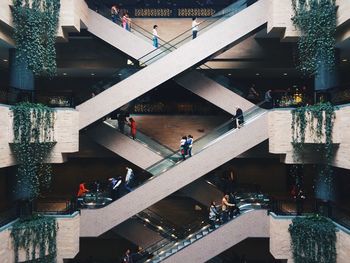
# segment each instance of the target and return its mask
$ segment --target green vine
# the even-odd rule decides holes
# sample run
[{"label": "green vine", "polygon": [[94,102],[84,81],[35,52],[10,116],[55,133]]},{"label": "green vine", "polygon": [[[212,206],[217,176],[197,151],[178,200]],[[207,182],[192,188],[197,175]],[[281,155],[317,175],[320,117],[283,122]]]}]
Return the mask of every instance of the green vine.
[{"label": "green vine", "polygon": [[303,217],[297,217],[293,219],[292,223],[289,227],[289,231],[291,236],[291,241],[294,263],[336,263],[336,232],[335,225],[328,219],[322,216],[314,215],[315,216]]},{"label": "green vine", "polygon": [[[292,110],[292,121],[291,125],[292,133],[293,156],[295,162],[302,162],[305,149],[305,136],[307,128],[313,136],[314,143],[318,144],[317,151],[324,154],[324,160],[323,164],[319,165],[319,173],[321,178],[329,185],[331,185],[333,171],[331,165],[333,158],[334,151],[333,150],[333,128],[335,117],[335,107],[330,102],[326,103],[320,103],[315,105],[296,108],[297,109]],[[325,139],[323,144],[321,139]]]},{"label": "green vine", "polygon": [[12,10],[14,26],[14,38],[17,50],[17,57],[21,64],[23,61],[35,75],[45,75],[52,76],[56,74],[57,65],[56,64],[56,55],[55,44],[59,19],[60,1],[56,0],[13,0],[13,10]]},{"label": "green vine", "polygon": [[15,155],[18,162],[18,167],[16,175],[17,179],[17,182],[21,189],[20,190],[26,189],[24,199],[32,200],[37,197],[40,191],[40,186],[49,186],[51,179],[51,165],[44,162],[55,144],[54,137],[54,110],[43,105],[24,102],[12,107],[11,109],[13,113],[13,122],[14,140],[12,146]]},{"label": "green vine", "polygon": [[15,262],[19,262],[19,252],[22,248],[26,253],[26,261],[32,260],[30,262],[43,263],[51,263],[56,262],[57,251],[56,250],[56,239],[58,227],[57,223],[55,218],[38,216],[33,216],[33,217],[21,219],[14,224],[11,230],[11,235],[14,248]]},{"label": "green vine", "polygon": [[335,46],[336,18],[337,20],[336,14],[337,10],[336,5],[336,0],[292,0],[292,4],[294,11],[294,17],[292,18],[293,24],[300,30],[301,35],[298,41],[299,64],[299,69],[306,74],[318,74],[322,68],[329,70],[333,69],[335,65]]}]

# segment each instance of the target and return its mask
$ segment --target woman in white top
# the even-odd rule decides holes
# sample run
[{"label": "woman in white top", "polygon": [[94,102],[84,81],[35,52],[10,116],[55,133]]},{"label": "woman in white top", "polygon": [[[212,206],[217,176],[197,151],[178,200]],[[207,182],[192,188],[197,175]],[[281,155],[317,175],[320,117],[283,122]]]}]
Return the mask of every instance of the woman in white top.
[{"label": "woman in white top", "polygon": [[187,137],[185,136],[184,135],[180,141],[180,149],[183,160],[187,159],[186,158],[187,150]]},{"label": "woman in white top", "polygon": [[158,35],[157,30],[158,26],[156,25],[154,25],[153,28],[153,46],[156,48],[158,48]]},{"label": "woman in white top", "polygon": [[197,22],[197,18],[195,17],[193,17],[192,20],[192,37],[194,40],[197,36],[197,34],[199,29],[198,25],[200,24]]}]

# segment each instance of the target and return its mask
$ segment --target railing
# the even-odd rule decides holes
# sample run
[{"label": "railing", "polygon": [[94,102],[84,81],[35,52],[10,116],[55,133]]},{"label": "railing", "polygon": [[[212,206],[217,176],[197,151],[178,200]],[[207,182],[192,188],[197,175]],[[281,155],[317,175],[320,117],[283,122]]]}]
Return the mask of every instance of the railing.
[{"label": "railing", "polygon": [[302,215],[319,214],[329,218],[348,229],[350,229],[350,209],[347,207],[342,207],[335,203],[330,201],[324,201],[317,199],[310,199],[306,198],[305,200],[301,199],[273,199],[271,203],[271,211],[278,215],[289,215],[291,216]]},{"label": "railing", "polygon": [[[152,151],[162,156],[167,156],[174,153],[174,151],[167,146],[152,138],[143,133],[139,130],[138,129],[137,134],[135,140],[136,141],[140,143],[147,148]],[[120,132],[120,130],[118,127],[118,121],[110,120],[105,121],[106,124]],[[127,126],[123,129],[125,129],[124,134],[131,134],[130,128],[131,127]]]},{"label": "railing", "polygon": [[202,227],[200,230],[189,235],[185,238],[184,239],[173,244],[168,245],[167,247],[163,247],[153,254],[153,258],[149,259],[143,262],[148,262],[157,263],[167,258],[181,250],[187,247],[193,243],[203,238],[212,232],[229,223],[239,217],[243,214],[253,211],[253,209],[242,212],[241,214],[234,217],[226,222],[221,223],[223,222],[218,221],[212,226],[208,224]]},{"label": "railing", "polygon": [[[146,54],[137,60],[141,62],[141,66],[149,65],[173,51],[182,45],[186,43],[192,39],[192,28],[190,28],[177,36],[169,41],[162,44],[156,49]],[[203,21],[199,24],[199,28],[198,32],[201,34],[219,23],[236,14],[240,11],[247,7],[247,0],[239,0],[223,10],[221,15],[212,17]],[[93,90],[99,93],[115,85],[127,77],[128,77],[135,73],[143,67],[130,67],[126,68],[119,69],[108,79],[106,81],[102,81],[93,86]],[[142,33],[147,39],[151,39],[148,35],[152,33]],[[127,73],[124,73],[125,70],[127,70]]]},{"label": "railing", "polygon": [[73,93],[69,92],[64,92],[60,91],[50,92],[38,90],[32,90],[34,91],[27,90],[23,90],[11,87],[8,87],[0,89],[0,103],[10,105],[14,105],[20,102],[30,102],[41,103],[51,107],[74,107],[75,103]]}]

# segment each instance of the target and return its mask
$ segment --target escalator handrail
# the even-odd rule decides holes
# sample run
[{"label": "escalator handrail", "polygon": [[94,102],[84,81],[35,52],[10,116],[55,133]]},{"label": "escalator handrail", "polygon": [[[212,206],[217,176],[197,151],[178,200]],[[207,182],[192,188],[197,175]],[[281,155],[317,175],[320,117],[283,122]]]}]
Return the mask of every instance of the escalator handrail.
[{"label": "escalator handrail", "polygon": [[[231,119],[227,121],[214,129],[208,133],[204,135],[196,140],[194,140],[193,145],[194,145],[204,139],[208,136],[212,134],[222,128],[226,126],[232,122],[232,119]],[[261,102],[253,106],[249,109],[247,111],[243,112],[243,117],[248,116],[246,115],[257,110],[262,108],[260,106],[264,104],[266,102],[264,101]],[[164,161],[166,159],[168,159],[174,155],[172,154],[173,155],[169,155],[163,159],[152,165],[146,169],[144,170],[149,170],[156,166],[160,163]],[[180,150],[179,150],[174,153],[180,155]],[[152,176],[152,177],[147,180],[150,180],[156,176]],[[238,116],[236,116],[237,118],[242,117],[242,115]],[[199,153],[200,151],[196,152]]]},{"label": "escalator handrail", "polygon": [[[206,19],[198,24],[198,26],[199,26],[209,21],[212,21],[213,22],[202,28],[198,31],[201,31],[205,29],[211,25],[215,23],[224,17],[228,16],[228,15],[237,11],[237,9],[234,9],[226,13],[217,17],[213,16],[209,17],[211,18]],[[191,37],[191,35],[180,41],[175,44],[170,44],[170,43],[184,35],[192,31],[192,27],[189,29],[188,29],[165,43],[163,46],[165,45],[169,45],[173,48],[178,44]],[[247,0],[236,0],[237,1],[229,6],[231,6],[236,4],[240,1],[245,2],[241,4],[240,4],[239,8],[240,7],[247,3]],[[152,50],[154,51],[149,52],[138,59],[140,61],[145,57],[149,56],[151,54],[157,50]],[[158,54],[157,54],[143,63],[145,64],[146,63],[150,60],[160,55],[166,51],[164,51]],[[214,19],[212,18],[218,18],[213,21],[212,20]],[[162,46],[158,47],[161,48]]]}]

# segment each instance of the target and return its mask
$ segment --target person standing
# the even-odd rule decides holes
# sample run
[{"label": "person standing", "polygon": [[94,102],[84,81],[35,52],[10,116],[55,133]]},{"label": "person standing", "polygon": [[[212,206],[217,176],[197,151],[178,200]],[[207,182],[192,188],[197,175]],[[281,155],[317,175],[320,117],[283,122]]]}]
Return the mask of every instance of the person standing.
[{"label": "person standing", "polygon": [[130,19],[128,14],[126,13],[125,12],[122,18],[122,24],[123,28],[127,30],[127,31],[131,31],[131,19]]},{"label": "person standing", "polygon": [[83,182],[80,182],[79,187],[78,194],[77,192],[77,197],[81,197],[85,195],[85,193],[89,192],[89,191],[85,186],[85,182],[81,181]]},{"label": "person standing", "polygon": [[115,5],[114,4],[111,8],[111,18],[114,23],[118,24],[119,20],[120,20],[119,15],[119,8]]},{"label": "person standing", "polygon": [[244,118],[242,109],[237,106],[235,108],[236,112],[233,116],[233,128],[240,128],[242,127],[244,122]]},{"label": "person standing", "polygon": [[157,48],[159,47],[158,38],[159,38],[158,35],[157,30],[158,26],[156,25],[154,25],[153,28],[153,45],[156,49]]},{"label": "person standing", "polygon": [[215,201],[212,201],[209,210],[209,218],[210,224],[212,229],[215,229],[215,224],[216,222],[219,218],[220,213],[219,212],[216,206],[216,205]]},{"label": "person standing", "polygon": [[123,263],[133,263],[133,261],[130,249],[127,249],[123,258]]},{"label": "person standing", "polygon": [[125,178],[125,187],[128,191],[132,191],[132,185],[134,177],[134,174],[132,169],[128,167],[126,167],[127,172]]},{"label": "person standing", "polygon": [[195,39],[196,38],[198,33],[199,27],[198,28],[199,22],[198,24],[197,19],[198,18],[194,17],[192,19],[192,39]]},{"label": "person standing", "polygon": [[192,156],[192,153],[193,139],[192,135],[188,135],[186,144],[187,144],[189,158],[190,157]]},{"label": "person standing", "polygon": [[120,186],[122,182],[122,178],[120,176],[116,179],[117,178],[111,178],[107,179],[110,181],[111,190],[111,194],[112,198],[113,201],[119,198],[120,196],[120,189],[119,185]]},{"label": "person standing", "polygon": [[226,194],[222,199],[222,219],[223,223],[227,222],[228,221],[230,208],[235,206],[235,204],[233,204],[229,203],[229,195]]},{"label": "person standing", "polygon": [[132,134],[130,134],[134,141],[136,137],[136,122],[133,118],[129,118],[130,133]]},{"label": "person standing", "polygon": [[183,160],[187,159],[186,158],[187,150],[187,137],[185,136],[184,135],[180,141],[180,150]]},{"label": "person standing", "polygon": [[271,109],[273,106],[273,98],[271,92],[272,94],[272,90],[270,89],[266,91],[265,96],[265,101],[266,107],[267,109]]},{"label": "person standing", "polygon": [[120,113],[117,117],[118,125],[118,127],[121,133],[125,134],[125,124],[127,123],[126,119],[126,115],[124,113]]}]

